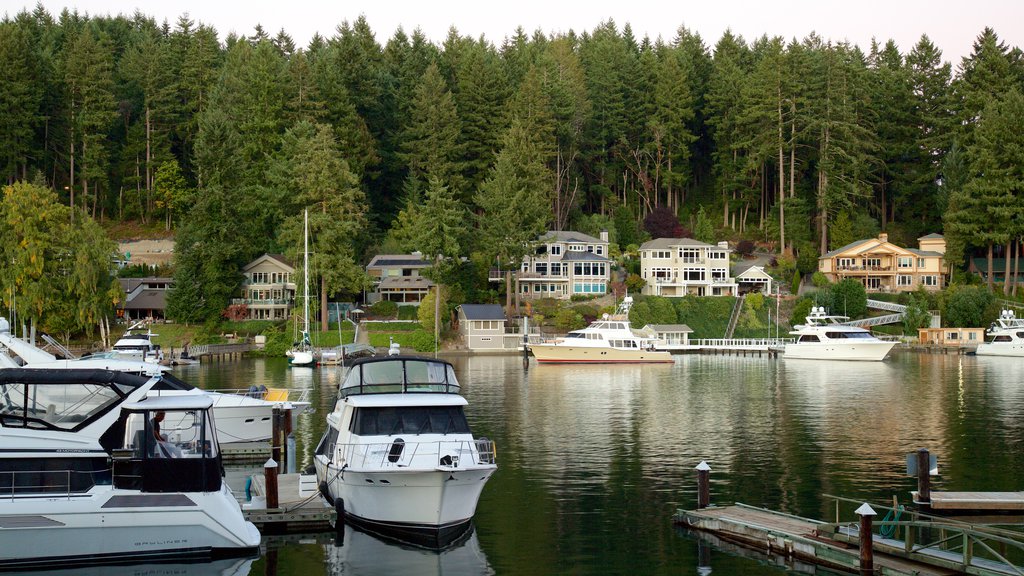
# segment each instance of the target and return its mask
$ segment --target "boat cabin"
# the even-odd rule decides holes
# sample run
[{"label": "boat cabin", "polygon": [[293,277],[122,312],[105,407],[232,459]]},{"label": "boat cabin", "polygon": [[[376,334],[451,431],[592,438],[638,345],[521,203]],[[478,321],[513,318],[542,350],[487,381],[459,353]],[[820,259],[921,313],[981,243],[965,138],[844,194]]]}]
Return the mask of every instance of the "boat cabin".
[{"label": "boat cabin", "polygon": [[458,394],[460,389],[453,367],[450,363],[440,360],[411,356],[387,356],[361,359],[354,362],[340,388],[340,395],[344,397],[355,394],[410,393],[439,393]]},{"label": "boat cabin", "polygon": [[123,405],[118,425],[123,425],[123,441],[120,448],[113,451],[114,471],[115,488],[136,489],[145,492],[215,492],[221,489],[221,462],[212,413],[213,399],[205,395],[192,395],[156,396],[151,395],[144,401]]}]

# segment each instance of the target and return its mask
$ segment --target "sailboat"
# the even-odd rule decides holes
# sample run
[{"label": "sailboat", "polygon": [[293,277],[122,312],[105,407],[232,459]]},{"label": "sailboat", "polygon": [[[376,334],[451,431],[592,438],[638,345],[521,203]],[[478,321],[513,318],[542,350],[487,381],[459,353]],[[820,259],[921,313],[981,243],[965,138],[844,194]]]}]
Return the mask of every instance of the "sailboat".
[{"label": "sailboat", "polygon": [[304,306],[304,328],[302,334],[302,338],[298,345],[287,353],[290,359],[289,362],[291,366],[312,366],[314,362],[313,352],[310,339],[309,322],[310,313],[309,306],[309,279],[308,270],[309,266],[308,253],[308,211],[304,211],[304,290],[303,294]]}]

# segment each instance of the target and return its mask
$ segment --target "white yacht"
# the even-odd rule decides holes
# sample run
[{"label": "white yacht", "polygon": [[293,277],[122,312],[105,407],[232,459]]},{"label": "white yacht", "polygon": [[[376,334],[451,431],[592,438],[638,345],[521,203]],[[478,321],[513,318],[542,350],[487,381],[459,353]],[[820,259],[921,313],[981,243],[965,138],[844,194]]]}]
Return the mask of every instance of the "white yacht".
[{"label": "white yacht", "polygon": [[419,357],[396,355],[356,360],[343,380],[335,410],[326,417],[328,426],[313,458],[320,492],[337,507],[339,515],[361,527],[394,538],[434,547],[456,540],[471,527],[470,523],[485,483],[496,470],[494,442],[472,436],[464,411],[467,401],[459,393],[460,387],[451,364],[445,361]]},{"label": "white yacht", "polygon": [[674,363],[670,352],[655,350],[656,340],[638,335],[630,327],[628,313],[633,301],[631,297],[626,296],[613,315],[606,314],[601,318],[583,329],[571,331],[564,337],[553,341],[531,342],[528,347],[539,363]]},{"label": "white yacht", "polygon": [[[109,352],[80,358],[59,359],[52,354],[10,334],[8,322],[0,316],[0,367],[21,367],[33,369],[96,369],[116,371],[145,376],[164,375],[165,382],[174,382],[176,389],[162,391],[164,395],[206,394],[212,399],[218,433],[221,440],[226,443],[261,442],[272,438],[272,409],[290,407],[292,411],[292,429],[296,428],[298,415],[311,411],[310,389],[267,388],[254,386],[244,390],[207,391],[196,388],[165,372],[167,368],[158,364]],[[20,364],[3,351],[5,350],[21,360]]]},{"label": "white yacht", "polygon": [[824,307],[813,307],[806,319],[806,324],[794,326],[795,330],[789,333],[797,337],[795,343],[785,344],[784,357],[789,359],[882,361],[895,345],[896,341],[884,341],[877,338],[864,328],[843,324],[849,317],[828,315]]},{"label": "white yacht", "polygon": [[158,335],[151,332],[151,329],[147,327],[145,332],[140,332],[143,323],[138,323],[131,326],[113,346],[111,350],[115,355],[129,359],[135,359],[148,362],[159,363],[163,358],[162,352],[159,346],[152,341],[152,337]]},{"label": "white yacht", "polygon": [[988,340],[977,347],[976,354],[980,355],[1024,357],[1024,319],[1018,319],[1013,311],[1007,309],[1001,311],[1000,315],[987,331]]},{"label": "white yacht", "polygon": [[146,376],[103,370],[0,368],[0,465],[0,562],[7,569],[128,562],[149,562],[183,558],[196,559],[257,553],[260,542],[260,532],[243,518],[240,507],[221,477],[221,458],[211,411],[213,401],[207,396],[157,397],[158,390],[175,386],[158,375]]}]

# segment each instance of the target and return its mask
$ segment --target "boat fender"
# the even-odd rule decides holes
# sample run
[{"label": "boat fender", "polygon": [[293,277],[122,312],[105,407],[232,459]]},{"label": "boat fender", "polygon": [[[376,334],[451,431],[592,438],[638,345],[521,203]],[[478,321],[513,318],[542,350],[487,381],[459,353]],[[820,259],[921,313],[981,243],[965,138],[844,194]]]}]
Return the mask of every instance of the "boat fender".
[{"label": "boat fender", "polygon": [[336,532],[340,535],[343,534],[345,521],[345,507],[343,498],[337,498],[334,504],[336,514],[335,527]]},{"label": "boat fender", "polygon": [[250,476],[246,478],[245,491],[246,502],[251,502],[252,498],[251,487],[252,489],[252,477]]},{"label": "boat fender", "polygon": [[334,499],[330,494],[328,487],[328,483],[325,481],[319,482],[318,488],[321,494],[328,503],[334,505],[335,503]]}]

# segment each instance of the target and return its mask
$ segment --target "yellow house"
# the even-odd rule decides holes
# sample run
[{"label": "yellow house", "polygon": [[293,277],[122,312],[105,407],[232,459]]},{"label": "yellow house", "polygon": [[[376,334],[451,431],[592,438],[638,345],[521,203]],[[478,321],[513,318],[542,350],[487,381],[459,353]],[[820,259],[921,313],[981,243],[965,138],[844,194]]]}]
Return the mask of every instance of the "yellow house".
[{"label": "yellow house", "polygon": [[944,256],[946,245],[943,236],[939,234],[930,234],[919,238],[919,249],[904,248],[889,242],[886,233],[881,233],[878,237],[857,241],[827,253],[819,259],[819,269],[830,281],[835,282],[848,278],[861,281],[869,292],[910,292],[923,286],[926,290],[937,291],[945,286],[945,267]]}]

